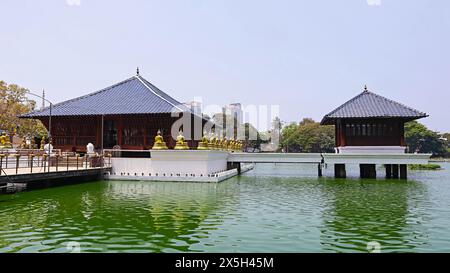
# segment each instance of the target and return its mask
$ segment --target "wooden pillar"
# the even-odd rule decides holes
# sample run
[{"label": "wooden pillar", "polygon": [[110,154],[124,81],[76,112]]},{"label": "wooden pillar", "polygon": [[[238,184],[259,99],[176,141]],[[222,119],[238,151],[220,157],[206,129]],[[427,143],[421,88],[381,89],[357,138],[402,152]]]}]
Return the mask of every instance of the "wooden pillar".
[{"label": "wooden pillar", "polygon": [[227,170],[237,169],[239,175],[240,173],[241,175],[241,163],[239,162],[228,162],[227,165]]},{"label": "wooden pillar", "polygon": [[335,164],[334,167],[335,174],[335,178],[346,178],[346,173],[345,164]]},{"label": "wooden pillar", "polygon": [[123,134],[123,125],[122,116],[119,116],[117,120],[118,124],[117,137],[117,142],[118,142],[117,144],[123,148],[123,142],[122,138]]},{"label": "wooden pillar", "polygon": [[386,178],[388,179],[392,178],[392,166],[391,164],[387,164],[385,165],[386,173]]},{"label": "wooden pillar", "polygon": [[407,165],[405,164],[401,164],[400,167],[400,179],[407,179]]},{"label": "wooden pillar", "polygon": [[394,179],[398,179],[399,177],[399,165],[397,164],[393,164],[392,167],[393,173],[393,177]]},{"label": "wooden pillar", "polygon": [[360,164],[360,177],[363,178],[368,178],[375,179],[376,177],[376,165],[374,164]]},{"label": "wooden pillar", "polygon": [[239,175],[241,174],[241,163],[238,162],[235,164]]},{"label": "wooden pillar", "polygon": [[319,162],[318,167],[318,177],[322,177],[323,175],[322,170],[322,166]]}]

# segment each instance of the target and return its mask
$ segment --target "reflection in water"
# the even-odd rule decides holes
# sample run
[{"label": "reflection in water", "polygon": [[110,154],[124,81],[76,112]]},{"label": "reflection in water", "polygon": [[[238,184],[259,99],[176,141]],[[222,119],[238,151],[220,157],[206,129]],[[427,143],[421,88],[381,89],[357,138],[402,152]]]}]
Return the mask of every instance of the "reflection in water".
[{"label": "reflection in water", "polygon": [[[83,185],[83,191],[77,191],[78,185],[18,194],[13,197],[17,203],[7,204],[8,208],[2,208],[0,216],[2,220],[0,228],[0,251],[66,251],[65,246],[68,241],[76,241],[81,243],[82,251],[149,251],[189,251],[189,246],[205,236],[222,221],[219,217],[207,223],[209,228],[197,231],[198,226],[212,213],[220,208],[226,199],[216,197],[219,195],[233,197],[233,189],[229,187],[219,187],[215,184],[169,183],[123,182],[114,181]],[[1,235],[7,232],[7,236]]]},{"label": "reflection in water", "polygon": [[0,252],[68,252],[67,245],[70,241],[80,242],[82,252],[282,252],[345,252],[366,251],[367,242],[376,241],[380,243],[382,252],[402,251],[450,251],[450,243],[447,239],[450,233],[450,163],[446,170],[437,172],[411,172],[409,181],[336,180],[331,178],[317,179],[316,169],[308,165],[256,165],[255,170],[219,184],[115,181],[82,184],[0,196]]},{"label": "reflection in water", "polygon": [[324,226],[322,230],[321,241],[326,251],[367,251],[367,243],[372,242],[377,242],[381,244],[381,251],[389,252],[414,250],[417,246],[425,243],[426,233],[421,223],[423,215],[415,215],[411,209],[417,206],[416,202],[426,196],[426,189],[423,184],[412,181],[382,181],[370,180],[352,181],[339,180],[325,183],[323,189],[327,194],[328,199],[327,210],[324,214]]}]

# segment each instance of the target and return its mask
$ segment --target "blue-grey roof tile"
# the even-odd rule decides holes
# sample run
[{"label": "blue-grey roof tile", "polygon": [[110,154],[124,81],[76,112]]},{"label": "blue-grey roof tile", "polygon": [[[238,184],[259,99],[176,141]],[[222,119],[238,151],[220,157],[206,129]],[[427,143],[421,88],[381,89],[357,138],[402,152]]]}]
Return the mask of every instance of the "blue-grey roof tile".
[{"label": "blue-grey roof tile", "polygon": [[334,120],[338,119],[357,118],[392,118],[417,119],[427,117],[427,114],[384,97],[367,90],[366,90],[334,110],[325,116],[322,121],[322,124],[333,124]]},{"label": "blue-grey roof tile", "polygon": [[[170,113],[176,111],[190,111],[188,108],[153,85],[139,75],[133,77],[114,85],[93,93],[63,102],[53,105],[52,110],[52,116],[99,115],[132,114],[147,114]],[[49,116],[49,107],[39,110],[34,111],[22,116],[24,118],[32,118]]]}]

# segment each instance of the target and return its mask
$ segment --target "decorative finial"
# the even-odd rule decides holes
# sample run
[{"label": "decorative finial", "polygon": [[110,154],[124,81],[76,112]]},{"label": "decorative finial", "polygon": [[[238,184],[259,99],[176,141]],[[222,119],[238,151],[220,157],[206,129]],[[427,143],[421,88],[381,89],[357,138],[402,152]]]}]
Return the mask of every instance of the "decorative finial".
[{"label": "decorative finial", "polygon": [[365,85],[364,90],[366,93],[368,90],[367,85]]},{"label": "decorative finial", "polygon": [[43,89],[42,96],[42,109],[46,108],[45,107],[45,89]]},{"label": "decorative finial", "polygon": [[138,66],[136,72],[137,76],[139,76],[140,75],[139,68]]}]

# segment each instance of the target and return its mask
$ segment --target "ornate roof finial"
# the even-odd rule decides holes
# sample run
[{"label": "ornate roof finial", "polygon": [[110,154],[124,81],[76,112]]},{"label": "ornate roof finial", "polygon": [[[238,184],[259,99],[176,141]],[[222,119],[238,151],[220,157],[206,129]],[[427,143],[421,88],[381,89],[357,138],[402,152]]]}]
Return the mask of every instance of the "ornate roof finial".
[{"label": "ornate roof finial", "polygon": [[140,75],[139,68],[140,67],[137,67],[136,74],[138,77]]},{"label": "ornate roof finial", "polygon": [[42,108],[40,109],[44,109],[45,107],[45,89],[43,89],[42,94],[42,107],[41,105]]},{"label": "ornate roof finial", "polygon": [[366,84],[364,87],[364,92],[368,92],[368,89]]}]

